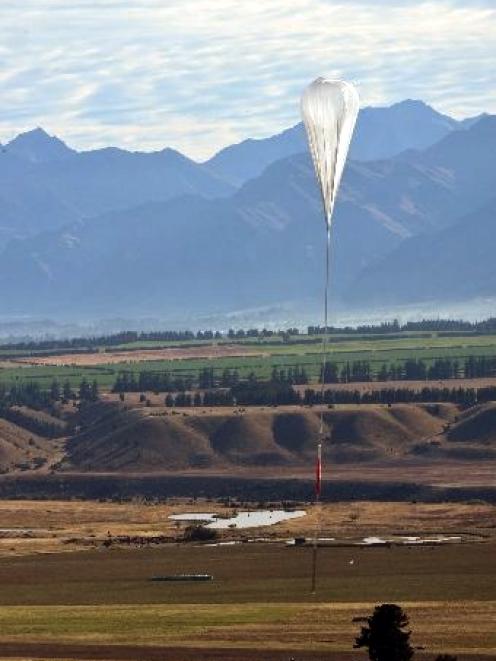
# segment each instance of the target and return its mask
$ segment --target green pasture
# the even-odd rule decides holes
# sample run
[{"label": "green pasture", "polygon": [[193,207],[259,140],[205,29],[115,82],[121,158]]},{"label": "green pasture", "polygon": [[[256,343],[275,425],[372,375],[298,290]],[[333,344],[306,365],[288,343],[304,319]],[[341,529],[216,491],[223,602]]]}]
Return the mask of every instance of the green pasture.
[{"label": "green pasture", "polygon": [[[320,650],[324,652],[350,652],[360,627],[356,620],[371,614],[377,602],[360,599],[351,605],[343,602],[277,604],[273,603],[186,605],[171,605],[167,603],[152,605],[66,606],[18,607],[0,608],[0,642],[39,643],[72,643],[93,645],[116,644],[210,649],[235,648],[253,649],[266,649]],[[400,601],[410,618],[413,642],[432,653],[463,652],[484,655],[476,658],[491,659],[496,648],[496,635],[491,625],[495,614],[495,602],[445,602],[438,600],[429,602]]]},{"label": "green pasture", "polygon": [[9,384],[30,381],[38,382],[41,387],[49,388],[51,383],[55,379],[62,383],[68,380],[72,387],[77,387],[83,378],[92,381],[96,379],[99,385],[104,388],[113,385],[118,370],[113,366],[83,367],[61,366],[27,366],[0,367],[0,383],[5,384]]},{"label": "green pasture", "polygon": [[[268,379],[274,367],[281,370],[297,366],[305,368],[311,381],[317,382],[322,358],[320,343],[313,336],[302,336],[289,342],[283,342],[281,338],[236,340],[235,343],[251,349],[259,355],[232,357],[172,359],[149,361],[133,361],[133,350],[166,346],[159,342],[140,343],[120,347],[127,349],[125,362],[117,364],[104,364],[90,367],[70,366],[33,366],[16,364],[0,358],[0,383],[35,380],[47,388],[52,380],[67,381],[76,387],[84,377],[90,381],[95,379],[102,388],[112,387],[118,373],[123,370],[138,373],[145,370],[166,371],[183,376],[189,373],[195,375],[203,368],[212,368],[220,373],[225,369],[237,369],[242,378],[253,372],[261,379]],[[394,365],[411,358],[422,359],[428,364],[439,358],[457,359],[462,363],[471,356],[496,356],[496,335],[440,335],[421,333],[387,336],[330,336],[328,348],[328,360],[341,366],[346,363],[361,360],[370,362],[373,374],[377,373],[383,365]],[[211,341],[166,343],[169,346],[193,345],[200,346],[215,343]]]}]

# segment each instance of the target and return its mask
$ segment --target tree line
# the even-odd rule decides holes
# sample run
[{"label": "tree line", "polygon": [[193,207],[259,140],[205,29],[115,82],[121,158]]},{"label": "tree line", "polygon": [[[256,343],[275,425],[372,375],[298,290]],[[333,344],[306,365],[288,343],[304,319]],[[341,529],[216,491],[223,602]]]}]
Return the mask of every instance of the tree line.
[{"label": "tree line", "polygon": [[293,328],[278,330],[250,328],[246,329],[231,329],[226,332],[222,332],[218,330],[171,330],[144,332],[132,331],[124,331],[107,335],[69,338],[36,340],[30,339],[0,344],[0,349],[4,350],[27,351],[52,351],[57,350],[72,351],[93,349],[97,347],[109,347],[124,344],[129,344],[143,342],[189,342],[209,340],[256,338],[268,338],[289,335],[299,335],[299,328]]},{"label": "tree line", "polygon": [[474,388],[449,388],[425,387],[417,391],[409,388],[387,388],[363,392],[358,390],[341,390],[329,389],[325,390],[323,396],[321,391],[310,388],[306,389],[303,394],[284,384],[262,383],[242,384],[231,392],[234,400],[241,405],[282,405],[301,404],[306,405],[329,404],[376,404],[450,402],[470,406],[476,403],[496,400],[496,387]]},{"label": "tree line", "polygon": [[418,390],[414,390],[410,388],[385,388],[363,392],[358,390],[325,390],[323,397],[321,392],[313,389],[306,389],[300,402],[306,405],[323,404],[384,404],[407,403],[434,403],[449,402],[469,406],[484,402],[496,401],[496,385],[480,388],[470,388],[462,387],[454,388],[424,387]]},{"label": "tree line", "polygon": [[476,356],[470,356],[462,362],[456,358],[436,358],[430,365],[421,359],[410,359],[394,364],[383,364],[375,375],[369,361],[352,361],[340,366],[333,362],[327,363],[324,370],[321,369],[319,381],[322,382],[322,374],[324,374],[324,383],[344,383],[376,381],[441,380],[463,378],[479,378],[496,376],[496,357]]},{"label": "tree line", "polygon": [[[258,381],[254,373],[251,373],[246,380],[236,382],[227,387],[192,391],[167,392],[164,403],[167,407],[254,405],[263,406],[285,405],[352,404],[434,403],[443,402],[451,402],[467,406],[489,401],[496,401],[496,385],[478,388],[425,386],[417,390],[406,387],[395,387],[366,391],[357,390],[327,389],[323,393],[317,388],[307,388],[302,392],[294,388],[292,384],[278,380]],[[15,422],[19,422],[26,427],[26,417],[14,407],[26,406],[35,410],[47,409],[53,411],[55,403],[79,399],[82,403],[96,401],[99,397],[97,381],[90,383],[83,379],[75,391],[67,381],[61,386],[57,381],[53,381],[49,390],[42,389],[37,382],[27,382],[14,385],[9,389],[0,383],[0,416]],[[59,428],[51,430],[47,426],[42,435],[57,435]],[[147,397],[142,393],[139,400],[146,403]],[[125,399],[125,391],[120,391],[121,399]]]},{"label": "tree line", "polygon": [[[377,324],[350,326],[341,327],[327,326],[327,332],[330,334],[393,334],[403,332],[446,332],[453,333],[457,332],[482,333],[492,333],[496,332],[496,317],[491,317],[485,320],[473,322],[463,320],[445,319],[424,319],[417,321],[409,321],[401,324],[397,319]],[[316,326],[308,326],[307,331],[308,335],[322,335],[325,331],[325,326],[314,325]]]},{"label": "tree line", "polygon": [[[283,337],[298,336],[301,332],[298,327],[275,330],[264,328],[230,329],[223,331],[209,329],[196,331],[188,330],[126,331],[117,332],[112,334],[70,338],[37,340],[29,338],[21,341],[6,342],[0,345],[1,350],[30,351],[49,351],[60,350],[73,351],[141,342],[190,342],[200,340],[209,340]],[[338,327],[329,326],[326,331],[331,334],[392,334],[404,332],[425,332],[483,334],[496,333],[496,316],[485,320],[474,322],[452,319],[426,319],[401,323],[397,320],[387,321],[377,324]],[[318,325],[309,325],[306,330],[309,336],[323,334],[325,329]]]},{"label": "tree line", "polygon": [[65,381],[62,385],[55,378],[51,383],[48,389],[42,388],[38,382],[34,381],[28,381],[14,384],[9,387],[0,383],[0,414],[12,406],[26,406],[35,410],[48,409],[58,402],[66,403],[72,400],[78,399],[82,401],[96,401],[99,397],[99,389],[97,381],[89,382],[83,378],[77,389],[73,389],[69,381]]},{"label": "tree line", "polygon": [[[144,370],[136,374],[130,371],[121,371],[117,376],[111,391],[118,393],[123,392],[183,392],[198,388],[202,390],[208,390],[218,388],[231,388],[237,386],[241,381],[239,372],[236,368],[232,369],[215,370],[214,368],[202,368],[196,376],[190,373],[186,374],[175,374],[168,371],[156,371]],[[270,381],[277,383],[285,383],[291,385],[304,385],[308,383],[309,379],[305,368],[300,366],[286,368],[273,367]],[[253,372],[248,375],[247,381],[257,379]]]},{"label": "tree line", "polygon": [[131,371],[123,371],[119,372],[113,385],[112,391],[117,393],[150,391],[155,392],[183,392],[198,388],[206,390],[216,388],[229,388],[236,385],[241,380],[237,368],[219,371],[212,368],[202,368],[195,377],[192,373],[179,374],[168,371],[159,371],[143,370],[136,374]]},{"label": "tree line", "polygon": [[80,403],[94,402],[99,399],[99,389],[96,380],[90,383],[84,378],[75,391],[67,380],[61,385],[55,378],[48,389],[41,387],[37,381],[23,382],[8,387],[0,382],[0,417],[46,438],[56,438],[65,435],[65,428],[62,424],[24,413],[19,407],[24,406],[36,411],[46,410],[55,417],[59,417],[58,403],[65,403],[79,399]]},{"label": "tree line", "polygon": [[[273,406],[300,405],[304,406],[346,404],[378,404],[389,405],[403,403],[433,403],[451,402],[469,407],[481,402],[496,401],[496,387],[492,386],[481,388],[451,388],[425,387],[419,390],[408,388],[385,388],[371,391],[326,389],[323,395],[320,390],[308,388],[302,393],[287,384],[251,381],[241,383],[237,386],[226,390],[217,390],[189,392],[168,393],[163,401],[168,408],[179,407],[245,406]],[[139,401],[150,404],[145,394],[141,394]],[[124,402],[125,392],[119,395]]]},{"label": "tree line", "polygon": [[[348,361],[342,365],[332,362],[327,362],[324,369],[320,370],[319,382],[329,384],[380,381],[442,380],[462,378],[496,377],[496,357],[469,357],[462,364],[458,359],[446,358],[435,359],[429,366],[424,360],[408,359],[401,363],[389,365],[383,364],[376,374],[369,361]],[[242,380],[237,368],[220,370],[211,367],[203,368],[196,373],[182,373],[167,371],[143,370],[137,373],[127,370],[119,371],[111,390],[116,393],[127,392],[182,392],[197,389],[206,390],[218,388],[231,388],[237,386]],[[309,377],[306,368],[300,365],[285,367],[273,366],[269,381],[277,384],[296,385],[305,385],[309,383]],[[257,380],[253,372],[247,378]]]}]

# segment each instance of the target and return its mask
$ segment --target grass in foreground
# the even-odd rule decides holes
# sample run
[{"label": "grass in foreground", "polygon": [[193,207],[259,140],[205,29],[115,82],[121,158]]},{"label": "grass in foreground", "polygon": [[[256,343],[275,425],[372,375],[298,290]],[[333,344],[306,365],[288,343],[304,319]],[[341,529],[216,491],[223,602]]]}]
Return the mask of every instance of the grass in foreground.
[{"label": "grass in foreground", "polygon": [[[350,651],[360,625],[352,620],[370,614],[375,604],[371,602],[358,602],[350,604],[284,604],[214,605],[202,606],[194,604],[173,607],[166,605],[145,606],[77,607],[0,608],[0,626],[3,631],[1,641],[82,642],[97,644],[134,644],[215,648],[234,647],[305,650]],[[410,617],[413,644],[430,652],[444,651],[492,654],[496,652],[496,633],[494,627],[496,616],[496,602],[401,602]]]},{"label": "grass in foreground", "polygon": [[[230,648],[350,651],[360,624],[352,619],[369,615],[376,603],[393,602],[403,605],[411,619],[414,645],[424,647],[430,652],[480,653],[492,658],[496,653],[496,542],[490,538],[485,542],[440,547],[384,548],[319,548],[319,589],[316,597],[309,594],[311,549],[271,544],[242,544],[230,547],[169,545],[153,549],[106,549],[0,558],[0,644],[8,642],[111,644],[180,646],[210,649]],[[100,529],[106,526],[158,526],[167,506],[119,505],[87,503],[4,503],[0,511],[0,525],[31,525],[36,521],[54,530],[57,525],[83,528]],[[481,505],[436,505],[431,512],[428,505],[363,503],[353,527],[368,519],[368,532],[390,529],[396,517],[397,525],[413,531],[433,530],[436,520],[440,529],[454,529],[455,523],[464,529],[491,527],[491,513]],[[347,529],[351,513],[355,519],[357,505],[326,505],[323,518],[330,529]],[[206,572],[215,576],[212,583],[159,583],[148,581],[154,574]],[[454,517],[450,525],[440,519]]]}]

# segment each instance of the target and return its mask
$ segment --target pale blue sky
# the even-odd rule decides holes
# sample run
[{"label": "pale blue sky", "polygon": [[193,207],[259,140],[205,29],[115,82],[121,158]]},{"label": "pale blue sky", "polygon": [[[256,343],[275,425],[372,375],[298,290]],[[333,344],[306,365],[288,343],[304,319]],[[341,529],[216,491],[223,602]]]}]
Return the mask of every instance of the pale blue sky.
[{"label": "pale blue sky", "polygon": [[382,105],[408,98],[421,98],[443,112],[460,117],[496,110],[496,0],[447,0],[424,2],[405,0],[167,0],[0,0],[0,142],[5,142],[19,132],[39,125],[79,149],[111,145],[146,150],[172,146],[195,158],[205,158],[224,145],[249,137],[263,137],[298,122],[299,95],[305,84],[321,74],[356,81],[364,105]]}]

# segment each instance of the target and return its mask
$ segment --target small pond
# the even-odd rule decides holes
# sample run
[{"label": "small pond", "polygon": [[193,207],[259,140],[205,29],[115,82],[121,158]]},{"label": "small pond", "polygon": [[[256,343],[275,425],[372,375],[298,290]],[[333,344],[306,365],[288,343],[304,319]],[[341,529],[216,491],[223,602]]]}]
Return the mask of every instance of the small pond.
[{"label": "small pond", "polygon": [[228,518],[224,518],[214,513],[189,513],[170,515],[169,519],[185,522],[204,522],[206,527],[218,530],[222,530],[232,528],[241,529],[273,525],[288,520],[302,517],[306,515],[306,511],[302,510],[287,511],[283,510],[258,510],[256,511],[244,511],[238,512],[235,516]]}]

